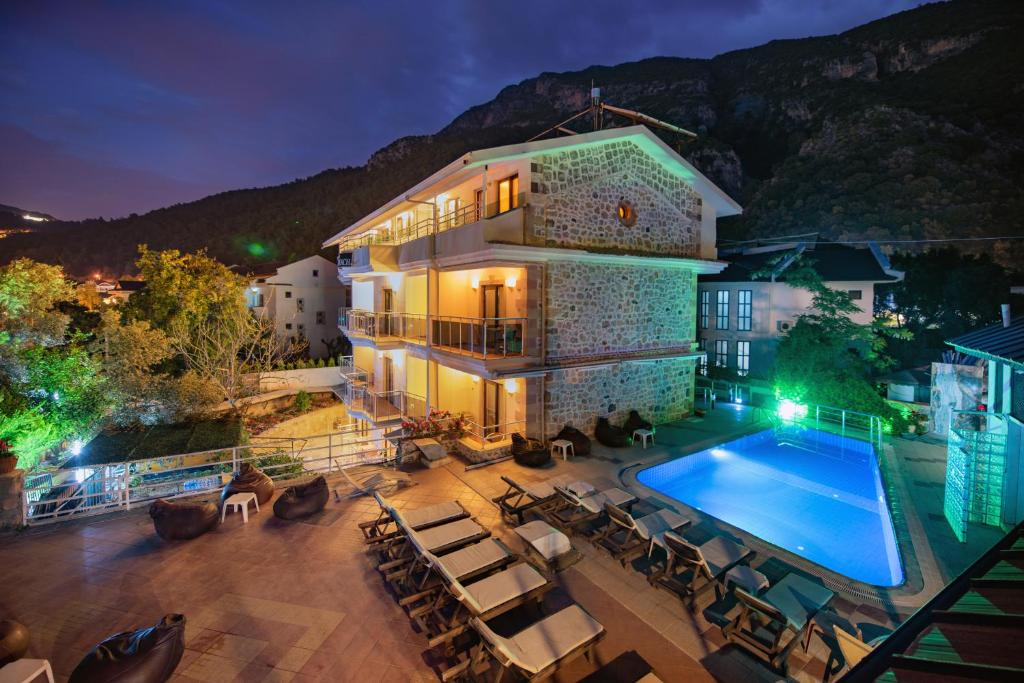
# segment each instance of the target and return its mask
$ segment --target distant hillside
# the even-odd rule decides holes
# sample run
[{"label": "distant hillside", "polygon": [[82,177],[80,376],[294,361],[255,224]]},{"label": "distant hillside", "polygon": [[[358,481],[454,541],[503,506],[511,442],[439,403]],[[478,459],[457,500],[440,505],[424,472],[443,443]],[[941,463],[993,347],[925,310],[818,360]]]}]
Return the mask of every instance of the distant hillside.
[{"label": "distant hillside", "polygon": [[[701,137],[684,151],[690,160],[744,205],[744,216],[724,222],[721,237],[746,238],[814,231],[836,238],[860,237],[906,239],[1024,234],[1024,52],[1019,45],[1024,27],[1024,3],[1011,0],[956,0],[913,9],[833,36],[781,41],[704,60],[665,57],[568,73],[547,73],[503,89],[493,101],[469,109],[436,135],[402,138],[374,154],[365,166],[331,170],[277,187],[234,191],[124,219],[47,224],[46,234],[13,235],[0,242],[0,261],[22,254],[65,265],[73,272],[87,272],[101,265],[119,271],[130,269],[137,243],[191,250],[204,246],[228,264],[290,259],[316,252],[322,240],[469,149],[522,141],[585,106],[591,80],[602,86],[606,100],[698,131]],[[1004,261],[1024,256],[1003,244],[998,252]]]}]

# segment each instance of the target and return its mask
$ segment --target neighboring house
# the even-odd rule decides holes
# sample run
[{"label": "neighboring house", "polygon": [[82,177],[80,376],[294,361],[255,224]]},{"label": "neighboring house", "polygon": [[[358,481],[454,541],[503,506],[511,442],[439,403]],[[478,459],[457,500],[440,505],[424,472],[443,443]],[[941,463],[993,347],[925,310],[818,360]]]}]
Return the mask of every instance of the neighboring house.
[{"label": "neighboring house", "polygon": [[591,434],[600,416],[620,425],[631,408],[656,424],[679,418],[692,410],[695,368],[701,355],[694,343],[697,274],[716,273],[724,266],[715,260],[716,218],[740,213],[740,207],[647,128],[634,126],[469,152],[325,242],[339,247],[339,277],[352,283],[353,306],[340,323],[355,347],[351,366],[343,371],[345,399],[353,416],[377,424],[438,409],[467,414],[470,423],[459,447],[470,457],[506,444],[515,432],[539,439],[551,438],[567,423]]},{"label": "neighboring house", "polygon": [[344,305],[345,287],[337,280],[335,264],[318,255],[310,257],[254,275],[247,292],[247,304],[255,313],[272,316],[278,337],[295,342],[303,338],[309,342],[309,353],[312,358],[326,358],[329,350],[323,340],[331,341],[338,337],[337,312]]},{"label": "neighboring house", "polygon": [[1003,322],[946,341],[958,352],[984,360],[987,365],[987,403],[985,411],[962,411],[953,416],[949,433],[945,495],[946,516],[959,538],[964,539],[968,522],[977,522],[997,526],[1012,525],[1024,519],[1024,391],[1024,316],[1013,320],[1008,305],[1003,308]]},{"label": "neighboring house", "polygon": [[142,290],[145,286],[145,281],[139,280],[118,280],[116,285],[112,289],[108,289],[105,293],[104,301],[109,304],[119,304],[125,302],[135,293]]},{"label": "neighboring house", "polygon": [[830,288],[848,291],[861,310],[851,318],[858,323],[867,324],[872,321],[875,284],[901,280],[904,274],[892,269],[887,259],[875,245],[867,248],[828,244],[809,242],[748,248],[729,253],[722,249],[718,257],[729,264],[721,273],[701,275],[698,282],[698,336],[707,352],[707,363],[734,370],[741,375],[768,376],[774,364],[776,348],[782,336],[795,324],[797,317],[810,309],[812,300],[811,291],[789,286],[785,281],[785,272],[798,258],[812,265]]},{"label": "neighboring house", "polygon": [[891,400],[912,403],[929,404],[931,395],[931,377],[930,366],[900,370],[878,377],[875,381],[887,387],[887,398]]}]

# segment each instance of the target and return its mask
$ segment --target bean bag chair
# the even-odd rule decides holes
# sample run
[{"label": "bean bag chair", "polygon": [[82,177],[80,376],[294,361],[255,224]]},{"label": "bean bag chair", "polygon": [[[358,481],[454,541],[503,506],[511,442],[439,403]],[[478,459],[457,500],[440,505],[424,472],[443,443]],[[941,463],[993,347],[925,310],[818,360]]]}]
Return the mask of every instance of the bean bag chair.
[{"label": "bean bag chair", "polygon": [[550,453],[543,443],[537,440],[525,438],[517,432],[512,435],[512,442],[511,451],[516,463],[529,467],[539,467],[550,462]]},{"label": "bean bag chair", "polygon": [[210,502],[196,503],[174,503],[164,500],[156,500],[149,508],[149,513],[153,521],[156,532],[163,540],[187,540],[195,538],[213,529],[219,524],[220,514],[217,506]]},{"label": "bean bag chair", "polygon": [[559,433],[555,436],[553,440],[565,440],[570,441],[573,445],[573,453],[577,456],[586,456],[590,454],[591,450],[591,440],[581,431],[569,425],[565,425]]},{"label": "bean bag chair", "polygon": [[325,506],[329,497],[329,490],[326,480],[323,476],[319,476],[308,483],[288,487],[276,501],[273,506],[274,515],[280,519],[291,520],[306,517],[322,510]]},{"label": "bean bag chair", "polygon": [[631,410],[623,426],[623,430],[631,437],[635,430],[640,429],[653,430],[653,424],[643,419],[636,410]]},{"label": "bean bag chair", "polygon": [[595,437],[599,443],[609,447],[624,447],[630,445],[631,440],[629,434],[621,428],[611,425],[606,417],[598,418],[595,430]]},{"label": "bean bag chair", "polygon": [[155,626],[130,632],[123,632],[110,636],[91,650],[72,672],[68,683],[161,683],[170,679],[183,654],[184,646],[185,616],[180,614],[168,614]]},{"label": "bean bag chair", "polygon": [[2,620],[0,624],[0,668],[23,657],[27,652],[29,644],[29,630],[19,622],[11,620]]},{"label": "bean bag chair", "polygon": [[221,507],[228,497],[237,493],[255,493],[258,501],[261,505],[269,501],[273,495],[275,486],[273,481],[270,477],[250,463],[242,463],[238,471],[227,485],[223,488],[221,498]]}]

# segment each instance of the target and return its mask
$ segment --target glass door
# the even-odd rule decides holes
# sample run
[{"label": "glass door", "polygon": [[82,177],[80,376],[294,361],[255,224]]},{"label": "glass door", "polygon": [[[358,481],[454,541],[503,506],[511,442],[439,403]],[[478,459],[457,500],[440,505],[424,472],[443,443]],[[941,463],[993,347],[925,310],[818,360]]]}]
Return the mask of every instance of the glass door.
[{"label": "glass door", "polygon": [[482,346],[487,354],[498,352],[502,346],[502,324],[499,320],[502,316],[502,307],[503,285],[497,284],[491,284],[481,286],[483,329],[484,338]]},{"label": "glass door", "polygon": [[384,315],[381,316],[381,336],[392,336],[392,327],[391,322],[393,316],[389,315],[393,312],[393,290],[385,287],[382,291],[382,311]]},{"label": "glass door", "polygon": [[501,425],[501,406],[503,389],[500,383],[491,381],[484,381],[484,392],[483,429],[485,439],[493,435],[499,435],[503,436]]}]

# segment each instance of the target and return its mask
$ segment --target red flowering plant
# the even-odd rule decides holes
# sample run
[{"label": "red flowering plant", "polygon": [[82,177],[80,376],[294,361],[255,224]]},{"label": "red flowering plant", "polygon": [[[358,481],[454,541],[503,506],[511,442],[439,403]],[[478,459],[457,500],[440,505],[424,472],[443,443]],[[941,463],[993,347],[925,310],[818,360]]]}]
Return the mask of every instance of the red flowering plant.
[{"label": "red flowering plant", "polygon": [[10,452],[10,446],[9,442],[3,439],[0,439],[0,455],[8,455]]},{"label": "red flowering plant", "polygon": [[465,432],[467,418],[464,412],[454,415],[448,410],[431,409],[430,413],[426,417],[403,421],[400,426],[410,438],[419,438],[436,437],[443,433],[452,438],[460,438]]}]

